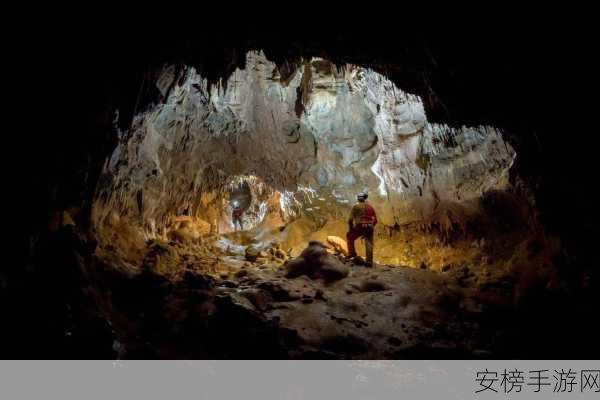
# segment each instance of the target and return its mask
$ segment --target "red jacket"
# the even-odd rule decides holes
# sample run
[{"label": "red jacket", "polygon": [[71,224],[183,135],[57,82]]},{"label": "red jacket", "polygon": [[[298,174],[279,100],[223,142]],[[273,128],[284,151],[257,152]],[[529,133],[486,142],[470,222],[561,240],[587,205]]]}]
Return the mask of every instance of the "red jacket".
[{"label": "red jacket", "polygon": [[353,206],[349,220],[349,222],[357,224],[365,224],[376,225],[378,221],[374,208],[369,204],[365,202],[361,203],[359,202]]}]

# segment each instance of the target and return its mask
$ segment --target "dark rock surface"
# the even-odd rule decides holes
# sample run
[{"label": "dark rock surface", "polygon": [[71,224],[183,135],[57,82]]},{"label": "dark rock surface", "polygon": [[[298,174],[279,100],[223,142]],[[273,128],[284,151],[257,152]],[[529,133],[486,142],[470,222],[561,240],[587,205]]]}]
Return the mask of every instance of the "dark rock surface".
[{"label": "dark rock surface", "polygon": [[333,281],[341,279],[347,276],[349,272],[348,266],[343,263],[336,257],[327,251],[327,246],[317,241],[312,241],[306,249],[296,258],[288,261],[284,266],[287,278],[293,278],[304,275],[314,278],[322,278],[326,281]]},{"label": "dark rock surface", "polygon": [[[475,271],[480,280],[454,274],[461,266],[449,268],[445,288],[467,293],[464,298],[440,297],[434,303],[446,312],[447,329],[434,324],[436,315],[423,308],[417,325],[410,317],[400,323],[403,332],[419,332],[421,343],[394,350],[406,343],[404,334],[385,340],[391,347],[384,356],[424,358],[486,356],[491,343],[493,357],[558,358],[592,357],[597,350],[590,347],[599,334],[590,322],[597,311],[597,276],[598,198],[593,184],[598,137],[590,134],[586,101],[574,92],[577,88],[588,88],[585,53],[577,48],[588,34],[571,41],[549,21],[549,29],[491,29],[486,24],[474,38],[471,24],[462,32],[451,28],[442,35],[431,32],[416,40],[399,42],[395,34],[383,34],[376,29],[325,35],[320,32],[280,35],[253,29],[232,39],[211,31],[206,42],[159,40],[152,36],[130,39],[104,37],[85,46],[91,56],[75,82],[87,82],[81,102],[87,109],[86,121],[67,115],[51,135],[47,131],[21,135],[28,157],[19,194],[22,232],[18,231],[20,263],[7,263],[0,273],[0,306],[4,314],[2,355],[7,358],[100,358],[129,357],[196,358],[343,357],[348,347],[364,350],[354,333],[326,342],[323,350],[299,350],[303,339],[288,325],[279,327],[282,317],[266,318],[260,313],[273,305],[281,312],[291,305],[313,308],[356,296],[386,296],[387,291],[349,294],[318,287],[313,302],[272,302],[267,294],[251,302],[234,302],[224,287],[225,301],[216,301],[216,284],[202,275],[192,272],[185,282],[170,284],[155,276],[137,277],[98,262],[92,258],[93,239],[88,236],[91,203],[103,164],[136,113],[161,100],[157,89],[144,83],[168,60],[193,65],[213,82],[228,75],[243,62],[240,56],[250,48],[264,47],[269,57],[281,65],[301,56],[325,55],[336,63],[352,62],[377,69],[403,88],[423,96],[428,118],[453,125],[493,124],[506,130],[519,155],[516,167],[532,185],[542,223],[562,239],[563,253],[557,260],[560,275],[550,287],[537,284],[535,277],[513,278],[512,284],[489,284],[490,279]],[[418,280],[435,272],[407,270],[401,280],[415,290],[400,289],[393,310],[406,310],[423,305]],[[81,209],[78,234],[50,231],[47,226],[56,214],[73,207]],[[336,314],[330,320],[362,329],[370,322]],[[548,111],[560,107],[560,117],[548,118]],[[460,335],[451,329],[455,322],[465,326]],[[573,140],[565,140],[565,132],[582,133]],[[349,277],[338,282],[345,285],[353,278],[353,266]],[[246,280],[251,287],[259,277]]]}]

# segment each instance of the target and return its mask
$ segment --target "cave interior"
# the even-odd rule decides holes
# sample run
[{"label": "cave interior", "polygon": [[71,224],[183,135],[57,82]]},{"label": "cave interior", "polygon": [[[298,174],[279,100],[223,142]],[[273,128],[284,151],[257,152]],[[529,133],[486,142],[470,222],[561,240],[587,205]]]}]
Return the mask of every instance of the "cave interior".
[{"label": "cave interior", "polygon": [[[296,35],[251,27],[239,32],[203,32],[203,40],[131,40],[102,37],[90,43],[84,100],[86,126],[39,140],[33,150],[32,193],[25,233],[25,265],[3,273],[3,286],[19,300],[20,308],[9,312],[16,318],[15,339],[27,345],[9,350],[10,356],[42,358],[530,358],[590,357],[599,352],[587,346],[599,332],[591,322],[596,318],[598,272],[593,260],[593,239],[598,233],[597,212],[589,181],[594,145],[582,146],[565,133],[577,129],[557,73],[567,73],[555,56],[561,42],[540,34],[488,33],[474,39],[469,31],[445,35],[431,33],[398,39],[392,35],[337,31],[327,35]],[[347,261],[347,218],[359,192],[366,192],[378,216],[373,268],[364,265],[364,240],[357,240],[358,259]],[[235,208],[239,209],[243,226],[236,225]]]}]

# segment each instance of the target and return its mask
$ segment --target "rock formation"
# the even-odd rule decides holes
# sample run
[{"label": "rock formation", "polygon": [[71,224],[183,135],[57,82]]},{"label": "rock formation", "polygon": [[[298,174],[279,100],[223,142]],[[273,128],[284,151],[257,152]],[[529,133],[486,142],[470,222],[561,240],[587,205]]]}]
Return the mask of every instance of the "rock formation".
[{"label": "rock formation", "polygon": [[441,225],[452,225],[464,210],[450,215],[448,210],[478,207],[478,201],[486,191],[506,189],[515,153],[496,128],[488,127],[452,129],[446,126],[428,123],[421,99],[401,90],[383,76],[371,70],[353,65],[338,66],[324,59],[314,58],[300,63],[285,75],[260,52],[248,52],[245,68],[236,70],[228,80],[210,86],[192,67],[178,71],[168,65],[155,84],[165,101],[136,116],[132,128],[121,133],[119,144],[105,166],[94,204],[93,219],[102,242],[114,242],[114,232],[125,231],[131,242],[168,237],[175,217],[188,214],[209,223],[213,232],[227,232],[233,229],[228,201],[236,190],[247,187],[247,228],[275,227],[301,216],[325,220],[340,219],[358,191],[367,190],[385,225],[436,221]]}]

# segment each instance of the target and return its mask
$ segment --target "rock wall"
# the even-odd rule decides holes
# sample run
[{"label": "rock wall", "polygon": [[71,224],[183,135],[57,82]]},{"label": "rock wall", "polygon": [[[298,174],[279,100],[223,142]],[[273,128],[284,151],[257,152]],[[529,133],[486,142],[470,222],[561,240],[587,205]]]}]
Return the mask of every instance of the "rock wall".
[{"label": "rock wall", "polygon": [[388,225],[425,220],[438,212],[442,204],[468,204],[490,189],[506,189],[508,172],[515,158],[515,152],[494,127],[456,128],[428,123],[421,98],[399,90],[390,80],[374,71],[354,65],[337,66],[323,59],[307,60],[284,74],[260,52],[248,52],[245,68],[236,70],[227,81],[212,86],[191,67],[180,71],[166,66],[156,84],[165,101],[136,116],[130,130],[121,133],[120,143],[106,164],[97,191],[92,217],[97,228],[116,218],[123,223],[141,225],[138,233],[146,238],[165,234],[174,216],[184,214],[226,222],[220,229],[231,227],[227,199],[232,182],[248,179],[261,185],[250,206],[257,211],[250,228],[257,226],[270,214],[278,213],[283,221],[315,211],[310,205],[313,198],[325,200],[332,213],[345,213],[358,191],[366,190],[379,211],[382,222]]}]

